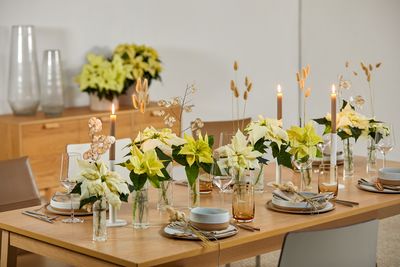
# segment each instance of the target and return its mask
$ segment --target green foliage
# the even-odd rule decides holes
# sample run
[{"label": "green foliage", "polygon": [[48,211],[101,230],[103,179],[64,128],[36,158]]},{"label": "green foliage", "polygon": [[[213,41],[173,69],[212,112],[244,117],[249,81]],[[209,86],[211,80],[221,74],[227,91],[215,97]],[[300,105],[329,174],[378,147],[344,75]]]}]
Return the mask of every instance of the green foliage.
[{"label": "green foliage", "polygon": [[190,187],[192,187],[196,180],[198,176],[199,172],[199,167],[195,164],[191,165],[193,166],[186,165],[188,166],[185,166],[185,170],[186,174]]},{"label": "green foliage", "polygon": [[133,184],[133,190],[138,191],[142,189],[146,182],[148,177],[147,178],[147,174],[144,173],[139,175],[131,171],[130,174],[130,178]]}]

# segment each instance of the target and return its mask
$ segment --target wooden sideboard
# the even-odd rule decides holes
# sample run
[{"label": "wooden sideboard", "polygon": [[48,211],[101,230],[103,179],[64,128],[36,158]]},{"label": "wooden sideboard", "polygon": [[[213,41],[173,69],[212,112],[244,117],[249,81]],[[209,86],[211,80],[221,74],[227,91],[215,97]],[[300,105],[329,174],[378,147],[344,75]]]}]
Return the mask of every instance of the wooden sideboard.
[{"label": "wooden sideboard", "polygon": [[[41,191],[51,189],[59,186],[60,157],[62,152],[64,152],[67,144],[89,143],[88,128],[88,119],[94,116],[99,118],[103,123],[103,134],[109,134],[110,122],[110,112],[93,112],[87,107],[67,108],[61,117],[46,117],[41,111],[34,116],[24,116],[4,115],[0,116],[0,160],[9,159],[25,156],[29,157],[33,172],[36,178],[37,185]],[[122,107],[116,113],[117,115],[116,138],[134,138],[138,132],[148,126],[152,126],[156,128],[162,128],[166,127],[162,117],[158,116],[161,110],[173,112],[179,115],[179,107],[169,108],[161,108],[152,102],[143,114],[128,107]],[[180,134],[181,126],[178,120],[174,125],[172,129],[175,133]]]}]

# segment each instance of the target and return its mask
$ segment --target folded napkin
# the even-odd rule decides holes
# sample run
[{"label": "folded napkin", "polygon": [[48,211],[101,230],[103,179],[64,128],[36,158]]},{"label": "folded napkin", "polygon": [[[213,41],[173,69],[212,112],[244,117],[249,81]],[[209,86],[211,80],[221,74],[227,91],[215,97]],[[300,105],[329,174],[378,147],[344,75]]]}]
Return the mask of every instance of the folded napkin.
[{"label": "folded napkin", "polygon": [[306,202],[305,198],[307,198],[311,200],[319,203],[323,203],[329,200],[333,197],[333,193],[320,193],[320,194],[308,192],[300,192],[300,195],[296,194],[292,192],[283,191],[279,189],[277,189],[273,191],[273,197],[275,197],[279,199],[288,201],[292,203]]}]

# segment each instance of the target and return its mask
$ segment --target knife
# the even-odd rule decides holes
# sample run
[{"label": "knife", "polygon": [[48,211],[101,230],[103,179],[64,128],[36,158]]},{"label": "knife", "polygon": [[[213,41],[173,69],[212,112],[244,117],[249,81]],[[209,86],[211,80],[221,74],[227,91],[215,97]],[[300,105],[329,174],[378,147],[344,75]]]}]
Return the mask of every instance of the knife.
[{"label": "knife", "polygon": [[23,210],[22,214],[38,219],[49,223],[54,223],[54,221],[42,216],[37,215],[24,211]]}]

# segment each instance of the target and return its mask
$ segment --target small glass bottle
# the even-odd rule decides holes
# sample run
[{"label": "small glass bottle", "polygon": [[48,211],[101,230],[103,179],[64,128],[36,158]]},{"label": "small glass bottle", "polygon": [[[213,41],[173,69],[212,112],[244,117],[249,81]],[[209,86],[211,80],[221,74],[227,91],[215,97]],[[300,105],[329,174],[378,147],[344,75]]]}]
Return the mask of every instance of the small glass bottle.
[{"label": "small glass bottle", "polygon": [[139,190],[134,190],[132,193],[132,211],[133,219],[132,223],[134,228],[139,229],[144,229],[149,227],[148,208],[149,203],[148,198],[148,187],[147,183]]}]

